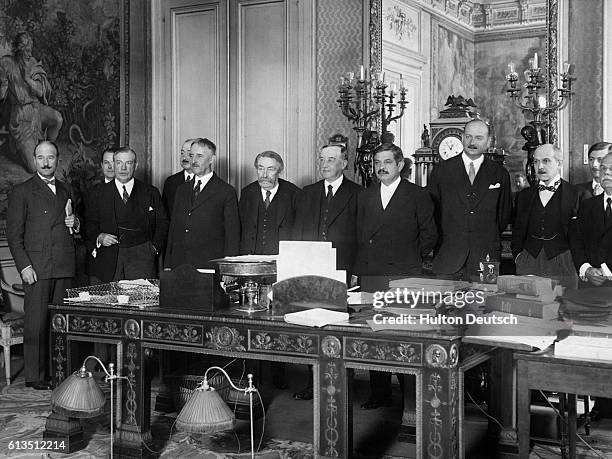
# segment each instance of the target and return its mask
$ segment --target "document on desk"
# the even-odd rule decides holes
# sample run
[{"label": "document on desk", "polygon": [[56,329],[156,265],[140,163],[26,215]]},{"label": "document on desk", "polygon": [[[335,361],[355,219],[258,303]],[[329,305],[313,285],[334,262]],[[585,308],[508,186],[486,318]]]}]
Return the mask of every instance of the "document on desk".
[{"label": "document on desk", "polygon": [[555,344],[554,352],[554,356],[588,359],[611,361],[612,357],[612,339],[606,338],[587,336],[569,336]]},{"label": "document on desk", "polygon": [[284,317],[285,322],[299,325],[315,327],[322,327],[327,325],[348,322],[349,318],[349,314],[345,312],[334,311],[322,308],[313,308],[302,311],[285,314]]}]

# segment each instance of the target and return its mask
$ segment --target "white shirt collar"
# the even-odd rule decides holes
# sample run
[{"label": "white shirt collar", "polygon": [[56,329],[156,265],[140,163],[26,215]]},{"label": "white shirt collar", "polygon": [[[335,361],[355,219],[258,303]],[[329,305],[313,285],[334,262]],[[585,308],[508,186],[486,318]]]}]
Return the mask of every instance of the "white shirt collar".
[{"label": "white shirt collar", "polygon": [[338,189],[341,185],[343,180],[343,174],[341,174],[337,179],[332,182],[327,181],[329,180],[324,180],[324,194],[327,195],[328,190],[328,186],[331,185],[332,187],[332,195],[333,197],[337,193]]},{"label": "white shirt collar", "polygon": [[207,184],[212,177],[213,176],[213,172],[212,171],[207,173],[202,176],[194,176],[194,188],[198,181],[200,181],[200,190],[202,190]]},{"label": "white shirt collar", "polygon": [[104,177],[104,181],[105,185],[107,183],[109,183],[115,179],[109,179],[106,177]]},{"label": "white shirt collar", "polygon": [[478,174],[479,169],[482,164],[484,161],[484,154],[482,155],[478,158],[474,160],[470,159],[465,152],[463,153],[462,154],[462,158],[466,172],[468,175],[469,173],[469,167],[470,163],[474,163],[475,174]]},{"label": "white shirt collar", "polygon": [[193,172],[189,172],[185,170],[183,170],[184,176],[185,181],[191,180],[194,176],[194,174]]},{"label": "white shirt collar", "polygon": [[546,185],[542,180],[539,180],[538,184],[541,185],[550,186],[554,186],[557,181],[559,181],[560,183],[561,178],[559,174],[558,174],[548,183],[550,184]]},{"label": "white shirt collar", "polygon": [[49,178],[43,177],[38,171],[37,174],[40,178],[40,179],[44,181],[45,180],[51,180],[55,178],[55,176],[53,176]]},{"label": "white shirt collar", "polygon": [[133,176],[128,182],[124,184],[120,182],[116,177],[114,180],[115,184],[120,196],[122,197],[123,195],[123,186],[125,186],[127,193],[131,196],[134,185],[135,182]]},{"label": "white shirt collar", "polygon": [[385,209],[393,196],[402,179],[400,175],[397,179],[388,186],[386,186],[381,180],[380,185],[380,193],[383,209]]},{"label": "white shirt collar", "polygon": [[270,191],[270,200],[271,202],[274,198],[277,192],[279,187],[279,184],[278,181],[274,188],[270,189],[271,190],[266,190],[261,187],[260,188],[263,200],[265,201],[266,197],[266,192],[269,191]]}]

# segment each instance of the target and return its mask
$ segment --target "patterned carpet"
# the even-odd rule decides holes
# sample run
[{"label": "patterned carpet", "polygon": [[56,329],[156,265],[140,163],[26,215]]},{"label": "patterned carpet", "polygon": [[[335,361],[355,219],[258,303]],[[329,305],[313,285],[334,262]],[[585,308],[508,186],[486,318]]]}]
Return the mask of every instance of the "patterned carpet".
[{"label": "patterned carpet", "polygon": [[[108,457],[110,441],[109,418],[108,414],[89,420],[84,420],[82,424],[87,445],[85,449],[71,454],[65,454],[54,452],[29,452],[10,450],[8,446],[11,440],[24,440],[41,441],[46,419],[50,412],[50,391],[38,391],[25,387],[23,379],[19,379],[9,386],[3,385],[0,394],[0,457],[23,458],[89,458]],[[250,457],[250,442],[247,422],[239,421],[236,428],[238,434],[230,433],[201,436],[195,438],[173,429],[174,416],[153,411],[152,422],[152,433],[155,451],[161,452],[160,458],[202,458],[206,459],[241,458]],[[264,437],[262,444],[257,455],[260,459],[309,459],[313,457],[313,449],[311,444],[285,440],[272,439]],[[260,436],[256,435],[256,447]]]}]

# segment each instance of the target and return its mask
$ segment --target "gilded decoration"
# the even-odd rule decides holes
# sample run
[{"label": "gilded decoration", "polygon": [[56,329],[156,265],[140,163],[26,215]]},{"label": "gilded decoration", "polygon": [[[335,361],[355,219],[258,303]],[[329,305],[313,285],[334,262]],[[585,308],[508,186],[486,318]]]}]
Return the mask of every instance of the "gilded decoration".
[{"label": "gilded decoration", "polygon": [[125,424],[136,425],[136,413],[137,407],[135,387],[136,387],[136,372],[141,369],[136,363],[138,359],[138,351],[134,342],[129,342],[126,355],[127,359],[126,364],[128,371],[127,377],[129,382],[127,390],[125,405],[126,412],[127,414]]},{"label": "gilded decoration", "polygon": [[337,387],[339,376],[336,363],[330,362],[325,367],[325,371],[324,375],[326,384],[322,389],[322,396],[325,397],[325,414],[326,414],[324,435],[325,437],[325,457],[340,457],[336,446],[339,439],[338,421],[337,417],[338,413],[337,395],[341,392]]},{"label": "gilded decoration", "polygon": [[60,335],[55,335],[55,341],[53,351],[53,360],[55,363],[55,376],[57,381],[62,381],[65,379],[64,366],[64,362],[66,362],[65,351],[64,338]]},{"label": "gilded decoration", "polygon": [[60,314],[55,314],[53,317],[52,322],[53,330],[56,332],[66,332],[66,319],[64,315]]},{"label": "gilded decoration", "polygon": [[442,413],[439,408],[449,404],[440,397],[443,396],[442,376],[438,373],[432,373],[430,376],[427,391],[432,394],[430,400],[427,401],[431,409],[429,419],[431,429],[429,434],[427,446],[427,457],[433,459],[441,459],[445,454],[443,445],[444,429],[444,421]]},{"label": "gilded decoration", "polygon": [[143,321],[143,328],[142,332],[144,338],[165,341],[181,342],[195,344],[203,344],[203,328],[202,326],[168,322],[163,322]]},{"label": "gilded decoration", "polygon": [[68,322],[68,332],[77,332],[93,334],[108,335],[121,335],[121,320],[112,319],[104,317],[95,317],[71,316]]},{"label": "gilded decoration", "polygon": [[363,360],[401,362],[417,364],[422,364],[422,343],[403,342],[399,343],[387,341],[368,339],[363,339],[345,338],[345,344],[344,349],[345,357]]},{"label": "gilded decoration", "polygon": [[321,346],[322,351],[325,356],[329,358],[336,358],[340,357],[341,353],[341,345],[340,341],[337,337],[333,336],[327,336],[323,338]]},{"label": "gilded decoration", "polygon": [[458,344],[453,344],[450,349],[449,356],[449,365],[450,367],[454,367],[457,365],[459,356],[458,348]]},{"label": "gilded decoration", "polygon": [[249,331],[249,350],[278,351],[289,353],[317,355],[318,335],[312,335],[285,333]]},{"label": "gilded decoration", "polygon": [[245,337],[240,335],[240,333],[237,329],[224,326],[219,327],[212,327],[206,334],[206,340],[205,347],[219,350],[236,351],[246,351],[245,347],[243,344]]},{"label": "gilded decoration", "polygon": [[425,354],[425,358],[427,365],[436,368],[446,367],[448,360],[448,355],[446,349],[440,345],[436,344],[432,344],[427,347]]},{"label": "gilded decoration", "polygon": [[140,326],[138,322],[133,319],[129,319],[125,322],[124,327],[124,332],[126,336],[132,339],[136,339],[140,337]]}]

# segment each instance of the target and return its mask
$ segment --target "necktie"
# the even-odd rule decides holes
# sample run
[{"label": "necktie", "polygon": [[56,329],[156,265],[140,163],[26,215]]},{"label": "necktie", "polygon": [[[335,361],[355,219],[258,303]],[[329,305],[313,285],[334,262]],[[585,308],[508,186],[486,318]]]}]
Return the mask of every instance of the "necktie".
[{"label": "necktie", "polygon": [[603,193],[603,189],[601,185],[598,182],[593,189],[593,194],[594,196],[598,196]]},{"label": "necktie", "polygon": [[55,187],[55,177],[48,179],[43,178],[43,182],[48,186],[50,186],[49,188],[55,195],[55,191],[51,186]]},{"label": "necktie", "polygon": [[202,181],[198,180],[194,188],[193,193],[193,201],[195,201],[200,193],[201,182]]},{"label": "necktie", "polygon": [[612,198],[608,197],[606,201],[607,203],[605,210],[605,227],[612,226]]},{"label": "necktie", "polygon": [[471,184],[473,184],[475,179],[475,174],[476,176],[474,164],[473,162],[470,162],[468,174],[469,179]]},{"label": "necktie", "polygon": [[329,205],[333,197],[333,186],[330,184],[329,184],[326,198],[327,200],[327,204]]},{"label": "necktie", "polygon": [[269,209],[268,208],[270,204],[270,200],[271,192],[270,190],[266,190],[266,196],[264,201],[264,205],[265,209]]},{"label": "necktie", "polygon": [[192,180],[193,176],[191,175],[187,175],[185,181],[185,183],[191,180]]},{"label": "necktie", "polygon": [[539,184],[538,186],[538,190],[539,192],[547,190],[548,191],[555,192],[560,183],[559,180],[552,185],[547,186],[543,184]]},{"label": "necktie", "polygon": [[125,185],[123,185],[123,192],[122,199],[124,204],[126,204],[129,198],[129,195],[126,189]]}]

